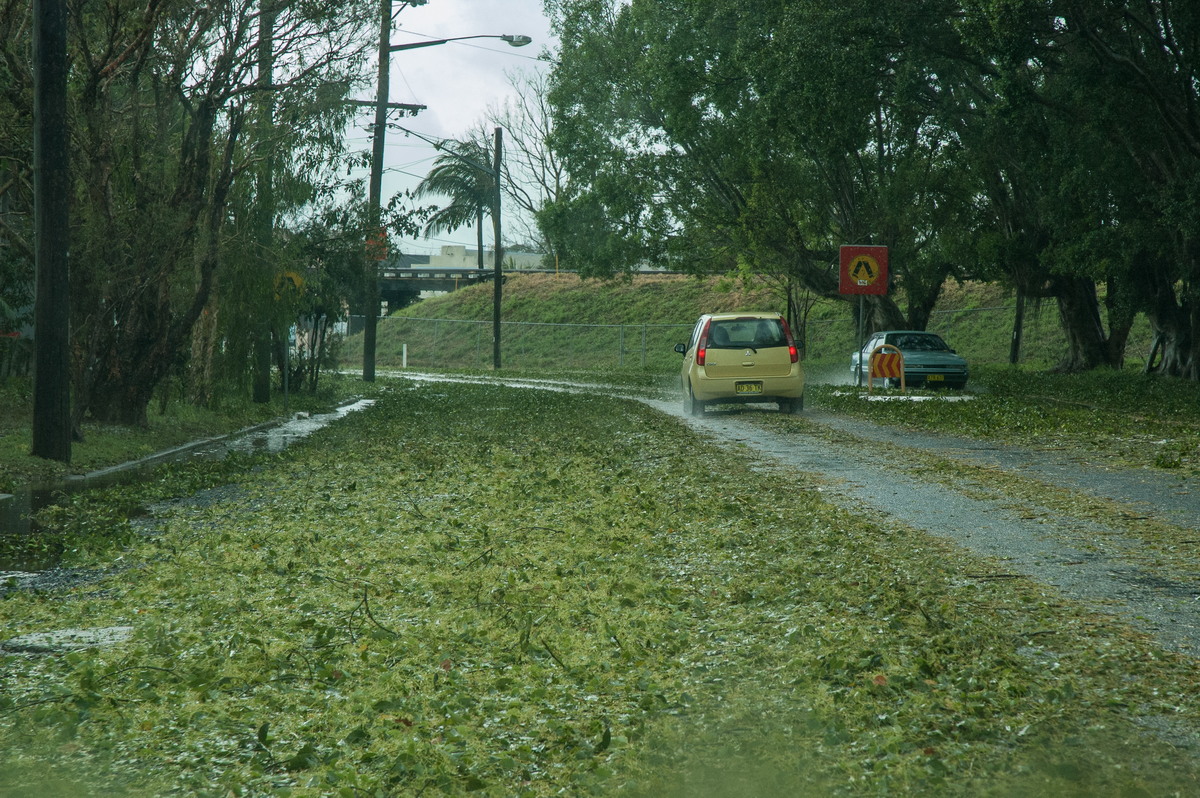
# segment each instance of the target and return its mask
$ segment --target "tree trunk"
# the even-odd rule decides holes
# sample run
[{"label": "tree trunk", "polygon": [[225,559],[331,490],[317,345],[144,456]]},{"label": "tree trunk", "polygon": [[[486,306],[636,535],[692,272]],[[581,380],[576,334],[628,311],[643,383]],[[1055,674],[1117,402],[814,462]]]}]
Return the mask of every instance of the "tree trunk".
[{"label": "tree trunk", "polygon": [[939,301],[946,280],[950,273],[949,267],[944,264],[923,274],[924,279],[918,280],[915,272],[911,273],[905,284],[908,306],[907,329],[926,330],[933,311]]},{"label": "tree trunk", "polygon": [[1161,375],[1180,377],[1193,380],[1198,379],[1198,367],[1200,356],[1197,352],[1197,313],[1175,303],[1172,297],[1172,301],[1158,303],[1147,313],[1155,336],[1155,345],[1162,355],[1157,364],[1150,367],[1151,372]]},{"label": "tree trunk", "polygon": [[189,372],[190,376],[189,400],[196,406],[206,407],[211,403],[214,379],[213,375],[217,324],[217,312],[211,307],[205,310],[193,331]]},{"label": "tree trunk", "polygon": [[1107,312],[1109,332],[1107,344],[1109,362],[1118,368],[1123,368],[1129,335],[1136,317],[1135,304],[1125,291],[1125,287],[1116,279],[1110,277],[1107,282],[1105,305]]},{"label": "tree trunk", "polygon": [[873,295],[865,297],[864,305],[866,314],[865,334],[868,336],[874,332],[882,330],[909,329],[909,323],[904,314],[890,296],[880,296]]},{"label": "tree trunk", "polygon": [[1060,315],[1060,319],[1068,346],[1068,351],[1064,358],[1056,367],[1056,371],[1070,373],[1090,370],[1102,366],[1114,366],[1105,333],[1094,280],[1085,276],[1056,276],[1052,281],[1050,292],[1057,299]]},{"label": "tree trunk", "polygon": [[1016,303],[1009,355],[1009,364],[1014,365],[1019,363],[1022,349],[1026,299],[1024,290],[1018,286],[1016,294]]},{"label": "tree trunk", "polygon": [[269,403],[271,398],[271,379],[272,355],[271,334],[264,324],[258,324],[255,328],[252,347],[253,368],[252,385],[252,402],[259,404]]},{"label": "tree trunk", "polygon": [[[1200,379],[1200,301],[1192,281],[1185,279],[1181,282],[1177,273],[1162,268],[1152,259],[1144,263],[1135,273],[1140,301],[1145,304],[1147,316],[1154,334],[1154,348],[1148,359],[1147,370],[1152,373],[1195,380]],[[1156,354],[1162,355],[1157,363],[1153,362]]]}]

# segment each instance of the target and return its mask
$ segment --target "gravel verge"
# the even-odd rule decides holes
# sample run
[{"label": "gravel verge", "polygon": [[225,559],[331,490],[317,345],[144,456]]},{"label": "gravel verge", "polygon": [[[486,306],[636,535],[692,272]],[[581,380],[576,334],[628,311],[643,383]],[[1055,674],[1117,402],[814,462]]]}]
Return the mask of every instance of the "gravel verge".
[{"label": "gravel verge", "polygon": [[[1030,479],[1128,508],[1130,517],[1157,519],[1189,529],[1200,527],[1200,491],[1179,477],[1104,467],[1088,462],[1086,455],[1039,451],[951,437],[913,433],[822,413],[805,414],[814,427],[784,433],[768,430],[753,422],[757,408],[709,411],[701,417],[686,417],[676,402],[650,402],[664,413],[681,418],[711,440],[749,447],[775,463],[818,479],[825,497],[854,512],[877,515],[924,533],[946,538],[1001,565],[995,572],[962,575],[971,579],[1028,577],[1057,588],[1064,597],[1086,603],[1093,610],[1122,618],[1169,649],[1200,657],[1200,579],[1178,578],[1145,565],[1155,557],[1137,539],[1125,533],[1121,513],[1099,523],[1093,513],[1081,514],[1075,504],[1063,503],[1045,507],[1016,506],[1010,497],[987,498],[954,488],[920,473],[919,457],[904,458],[904,449],[923,456],[931,451],[951,461],[987,467],[1012,478]],[[831,443],[831,430],[841,443]]]}]

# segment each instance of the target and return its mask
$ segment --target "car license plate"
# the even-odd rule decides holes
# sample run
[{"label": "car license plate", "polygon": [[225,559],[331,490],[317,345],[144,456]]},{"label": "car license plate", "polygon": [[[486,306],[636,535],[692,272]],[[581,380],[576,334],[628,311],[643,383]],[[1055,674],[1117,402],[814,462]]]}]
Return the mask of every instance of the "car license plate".
[{"label": "car license plate", "polygon": [[944,374],[931,374],[926,376],[926,380],[931,382],[938,381],[944,381]]},{"label": "car license plate", "polygon": [[762,394],[762,382],[741,382],[735,384],[735,393],[739,395],[756,394]]}]

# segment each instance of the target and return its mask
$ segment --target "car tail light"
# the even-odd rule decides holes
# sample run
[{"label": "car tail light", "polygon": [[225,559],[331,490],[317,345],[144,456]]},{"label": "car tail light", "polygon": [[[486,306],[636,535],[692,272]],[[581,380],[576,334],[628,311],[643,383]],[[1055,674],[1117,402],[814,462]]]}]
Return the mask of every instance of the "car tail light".
[{"label": "car tail light", "polygon": [[790,360],[793,363],[798,362],[799,358],[798,348],[795,344],[790,328],[786,320],[781,317],[780,320],[788,343]]},{"label": "car tail light", "polygon": [[711,323],[711,318],[705,324],[697,344],[696,357],[696,364],[700,366],[705,365],[707,341],[708,334]]}]

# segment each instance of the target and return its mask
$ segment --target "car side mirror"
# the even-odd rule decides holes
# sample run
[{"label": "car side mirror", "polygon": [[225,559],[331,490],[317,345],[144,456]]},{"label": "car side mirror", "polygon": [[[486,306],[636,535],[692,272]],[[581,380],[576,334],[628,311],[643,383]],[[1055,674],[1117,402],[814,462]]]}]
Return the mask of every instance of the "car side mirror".
[{"label": "car side mirror", "polygon": [[681,355],[685,354],[687,350],[687,344],[679,343],[674,346],[675,352]]}]

